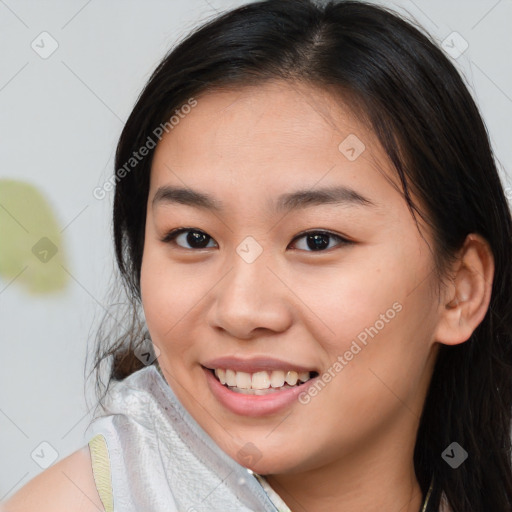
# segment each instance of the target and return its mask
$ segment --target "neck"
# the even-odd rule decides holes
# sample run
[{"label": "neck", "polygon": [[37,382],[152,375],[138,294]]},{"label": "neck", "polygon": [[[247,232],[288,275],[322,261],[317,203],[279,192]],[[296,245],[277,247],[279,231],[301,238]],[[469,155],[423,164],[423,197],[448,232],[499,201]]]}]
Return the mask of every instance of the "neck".
[{"label": "neck", "polygon": [[414,442],[404,447],[403,437],[394,442],[387,436],[383,436],[380,440],[373,442],[372,446],[366,445],[363,452],[357,450],[328,465],[298,473],[294,473],[266,475],[267,481],[281,497],[293,512],[336,512],[343,510],[354,512],[380,512],[384,510],[394,510],[402,512],[421,512],[423,501],[422,493],[415,474],[413,460]]}]

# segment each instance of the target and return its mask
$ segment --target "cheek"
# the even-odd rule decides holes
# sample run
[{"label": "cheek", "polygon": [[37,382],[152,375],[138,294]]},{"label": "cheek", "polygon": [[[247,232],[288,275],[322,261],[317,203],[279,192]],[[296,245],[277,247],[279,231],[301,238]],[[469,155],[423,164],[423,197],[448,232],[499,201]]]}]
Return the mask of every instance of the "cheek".
[{"label": "cheek", "polygon": [[161,366],[177,368],[181,364],[192,364],[199,356],[200,340],[205,339],[205,322],[206,306],[209,294],[219,279],[219,270],[204,262],[199,265],[185,265],[171,261],[165,249],[154,243],[146,243],[144,250],[141,271],[141,299],[147,326],[152,340],[160,350],[162,358]]},{"label": "cheek", "polygon": [[311,318],[309,328],[326,355],[325,364],[337,375],[342,372],[354,382],[360,381],[361,390],[368,386],[368,377],[374,381],[376,377],[369,374],[369,367],[381,372],[390,382],[415,380],[428,355],[435,329],[435,318],[434,298],[431,292],[434,277],[431,271],[431,260],[425,252],[419,257],[415,248],[397,245],[386,247],[379,246],[378,255],[373,247],[357,253],[357,261],[346,262],[338,268],[331,268],[303,275],[295,280],[296,286],[294,290],[308,307],[304,318]]},{"label": "cheek", "polygon": [[328,351],[342,352],[349,349],[352,340],[358,337],[364,341],[368,329],[376,324],[377,330],[382,332],[394,320],[404,298],[408,283],[411,278],[403,267],[398,270],[395,261],[395,255],[380,248],[376,257],[374,247],[361,249],[334,266],[314,269],[296,273],[293,280],[295,293],[307,307],[302,309],[313,313],[311,317],[316,326],[315,331]]},{"label": "cheek", "polygon": [[409,409],[420,414],[420,404],[416,402],[419,392],[422,388],[431,348],[435,323],[432,317],[425,316],[425,306],[415,299],[408,297],[396,302],[376,320],[372,320],[344,344],[342,377],[338,382],[338,394],[343,395],[348,387],[353,390],[352,396],[346,397],[353,405],[365,410],[367,415],[376,419],[381,415],[407,404]]},{"label": "cheek", "polygon": [[197,283],[181,272],[176,271],[162,252],[150,244],[146,244],[144,251],[141,270],[141,298],[148,329],[154,343],[161,349],[169,350],[167,340],[171,338],[182,339],[176,335],[180,328],[180,322],[190,311],[193,305],[197,300],[194,293],[199,293]]}]

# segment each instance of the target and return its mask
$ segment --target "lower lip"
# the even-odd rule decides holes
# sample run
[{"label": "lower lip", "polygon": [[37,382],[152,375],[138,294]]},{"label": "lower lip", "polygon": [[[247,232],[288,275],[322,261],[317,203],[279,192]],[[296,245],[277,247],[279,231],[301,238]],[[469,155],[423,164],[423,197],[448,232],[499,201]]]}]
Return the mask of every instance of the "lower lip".
[{"label": "lower lip", "polygon": [[295,402],[298,402],[298,395],[305,391],[315,381],[317,377],[311,379],[300,385],[263,395],[252,395],[240,393],[232,391],[226,386],[221,384],[210,370],[202,367],[206,374],[206,378],[209,388],[220,403],[235,414],[254,417],[269,415],[281,411]]}]

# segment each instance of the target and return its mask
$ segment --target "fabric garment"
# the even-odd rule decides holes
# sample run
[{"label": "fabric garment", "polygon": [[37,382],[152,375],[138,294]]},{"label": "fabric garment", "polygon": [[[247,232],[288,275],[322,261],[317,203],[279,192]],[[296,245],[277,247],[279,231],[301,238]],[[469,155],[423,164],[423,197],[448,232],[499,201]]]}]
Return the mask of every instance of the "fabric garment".
[{"label": "fabric garment", "polygon": [[[183,407],[163,377],[155,366],[148,366],[112,386],[105,404],[105,415],[96,418],[88,428],[87,435],[92,442],[91,457],[98,461],[98,454],[102,452],[103,439],[108,450],[111,484],[96,480],[99,495],[108,496],[111,488],[112,507],[109,511],[104,503],[106,512],[210,512],[219,511],[248,512],[252,511],[271,512],[291,512],[276,493],[268,494],[256,476],[221,450]],[[95,472],[99,475],[106,475],[104,469]]]},{"label": "fabric garment", "polygon": [[[105,414],[94,419],[87,432],[96,487],[106,512],[229,512],[291,512],[289,508],[263,477],[240,465],[219,448],[182,405],[156,366],[149,366],[112,385],[105,403]],[[446,504],[441,506],[439,512],[450,512]]]},{"label": "fabric garment", "polygon": [[[88,443],[90,448],[92,459],[92,469],[96,487],[102,503],[106,512],[114,512],[113,501],[112,479],[110,469],[110,458],[106,441],[102,434],[97,434]],[[254,474],[258,479],[265,490],[273,502],[281,512],[292,512],[280,498],[261,475]]]}]

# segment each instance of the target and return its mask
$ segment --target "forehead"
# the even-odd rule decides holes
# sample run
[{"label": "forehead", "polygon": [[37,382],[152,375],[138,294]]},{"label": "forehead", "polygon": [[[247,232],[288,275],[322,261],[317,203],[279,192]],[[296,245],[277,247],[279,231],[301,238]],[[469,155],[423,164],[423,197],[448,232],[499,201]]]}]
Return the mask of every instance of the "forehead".
[{"label": "forehead", "polygon": [[180,116],[179,122],[164,136],[156,148],[151,171],[151,189],[170,183],[222,190],[222,195],[243,193],[242,188],[252,196],[259,193],[273,194],[299,184],[302,188],[317,186],[350,185],[371,192],[393,179],[386,156],[374,134],[361,123],[338,98],[312,86],[285,82],[271,82],[261,85],[232,90],[210,92],[196,98],[197,104],[188,114]]}]

